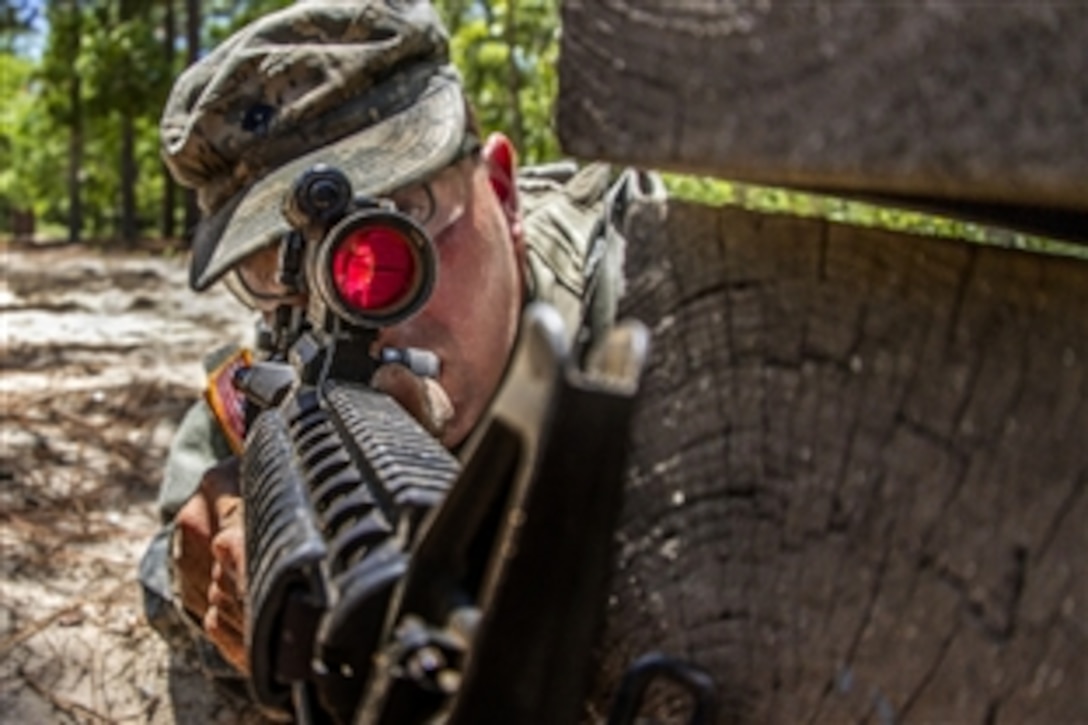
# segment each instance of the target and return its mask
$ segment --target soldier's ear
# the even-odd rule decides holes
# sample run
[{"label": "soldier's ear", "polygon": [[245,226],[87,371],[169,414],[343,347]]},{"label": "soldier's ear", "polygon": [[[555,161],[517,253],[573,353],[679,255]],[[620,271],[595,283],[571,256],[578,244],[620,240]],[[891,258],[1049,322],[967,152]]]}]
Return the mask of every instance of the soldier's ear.
[{"label": "soldier's ear", "polygon": [[510,222],[517,222],[519,209],[518,193],[515,181],[517,169],[517,155],[515,147],[508,137],[500,133],[492,133],[483,144],[481,155],[487,166],[491,185]]},{"label": "soldier's ear", "polygon": [[527,289],[531,275],[520,209],[520,204],[516,182],[517,164],[516,150],[509,138],[500,133],[492,133],[483,144],[481,155],[488,172],[490,184],[502,209],[510,234],[518,266],[519,275],[523,290]]}]

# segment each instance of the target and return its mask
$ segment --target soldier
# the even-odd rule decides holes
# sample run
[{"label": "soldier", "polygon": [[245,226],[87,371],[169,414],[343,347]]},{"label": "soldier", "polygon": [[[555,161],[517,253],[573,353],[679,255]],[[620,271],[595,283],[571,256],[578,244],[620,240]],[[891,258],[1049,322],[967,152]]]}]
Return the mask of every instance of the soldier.
[{"label": "soldier", "polygon": [[[320,162],[335,165],[347,174],[356,192],[391,200],[401,211],[417,217],[436,244],[439,272],[433,296],[418,314],[381,332],[380,345],[423,348],[436,354],[442,370],[435,380],[418,377],[402,365],[381,366],[372,384],[393,396],[448,448],[455,449],[473,429],[498,387],[516,337],[521,310],[528,300],[546,300],[560,311],[572,336],[591,336],[611,322],[620,288],[624,212],[634,203],[662,203],[657,178],[631,171],[616,175],[600,164],[577,170],[571,163],[518,172],[513,144],[499,133],[483,139],[448,55],[446,32],[428,1],[305,0],[243,28],[178,78],[160,124],[163,155],[175,178],[196,190],[204,216],[194,236],[190,283],[197,292],[224,278],[239,296],[267,316],[279,305],[304,302],[277,281],[278,248],[287,230],[280,201],[300,173]],[[237,427],[215,408],[214,396],[195,405],[184,420],[173,445],[159,502],[164,525],[140,564],[150,622],[174,643],[213,644],[230,666],[215,668],[215,656],[205,662],[220,674],[248,672],[243,638],[244,548],[237,479]],[[237,352],[210,359],[212,388]],[[427,199],[418,212],[414,200]]]}]

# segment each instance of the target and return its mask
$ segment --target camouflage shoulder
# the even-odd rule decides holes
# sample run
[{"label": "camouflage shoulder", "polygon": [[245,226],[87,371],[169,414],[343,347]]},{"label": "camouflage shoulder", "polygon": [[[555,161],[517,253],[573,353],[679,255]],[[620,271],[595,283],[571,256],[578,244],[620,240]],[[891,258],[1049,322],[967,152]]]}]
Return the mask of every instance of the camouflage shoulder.
[{"label": "camouflage shoulder", "polygon": [[613,321],[624,289],[623,264],[632,216],[643,213],[648,205],[663,210],[665,203],[664,185],[656,174],[633,169],[615,169],[606,163],[590,163],[580,167],[570,161],[524,168],[518,181],[528,251],[531,296],[554,305],[563,317],[572,336],[588,334],[593,337]]},{"label": "camouflage shoulder", "polygon": [[518,186],[528,256],[530,297],[550,303],[559,311],[573,337],[582,320],[586,290],[586,264],[591,243],[601,222],[604,201],[612,173],[607,164],[591,164],[579,167],[570,161],[523,169],[519,175]]},{"label": "camouflage shoulder", "polygon": [[239,422],[241,404],[230,382],[233,371],[239,364],[247,364],[251,358],[249,350],[238,345],[230,344],[219,348],[206,355],[203,362],[207,378],[204,395],[190,406],[175,432],[168,455],[158,501],[161,519],[165,522],[172,521],[178,510],[196,491],[206,470],[238,452],[238,430],[243,424]]},{"label": "camouflage shoulder", "polygon": [[231,446],[218,421],[205,400],[201,398],[191,406],[181,421],[173,439],[166,462],[163,481],[159,494],[158,504],[161,520],[165,523],[173,520],[181,506],[195,493],[205,472],[213,466],[232,455]]},{"label": "camouflage shoulder", "polygon": [[603,331],[613,324],[619,311],[619,304],[626,291],[626,254],[630,241],[639,237],[641,230],[646,227],[657,227],[665,217],[667,206],[667,192],[663,181],[658,173],[632,168],[622,171],[609,186],[603,205],[601,225],[589,251],[586,274],[589,286],[585,326],[590,339],[598,339]]}]

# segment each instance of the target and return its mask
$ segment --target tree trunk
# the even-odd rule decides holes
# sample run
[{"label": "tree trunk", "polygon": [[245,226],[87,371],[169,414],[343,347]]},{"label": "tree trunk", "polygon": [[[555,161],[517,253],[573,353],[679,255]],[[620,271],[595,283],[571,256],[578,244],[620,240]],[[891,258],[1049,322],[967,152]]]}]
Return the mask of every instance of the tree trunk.
[{"label": "tree trunk", "polygon": [[[161,222],[162,237],[166,240],[175,239],[176,227],[177,185],[164,163],[160,167],[163,177],[162,217]],[[177,25],[174,0],[163,0],[165,4],[165,9],[163,25],[165,39],[163,49],[167,67],[171,74],[175,73],[176,53],[175,44],[177,29]]]},{"label": "tree trunk", "polygon": [[830,2],[826,0],[701,0],[678,5],[657,0],[564,0],[557,127],[564,150],[572,155],[774,185],[877,198],[911,199],[910,203],[1048,236],[1061,236],[1088,244],[1088,185],[1084,120],[1088,115],[1088,15],[1083,3],[1051,1],[990,3],[944,0],[937,2]]},{"label": "tree trunk", "polygon": [[[186,16],[187,60],[188,66],[194,63],[200,58],[200,42],[202,17],[200,0],[185,0]],[[194,232],[201,216],[195,192],[188,189],[185,195],[184,235],[187,245],[191,243]]]},{"label": "tree trunk", "polygon": [[516,147],[523,148],[525,141],[525,132],[520,93],[522,85],[520,72],[515,51],[520,47],[517,36],[517,0],[507,0],[504,34],[507,56],[507,92],[510,104],[511,118],[511,126],[508,130]]},{"label": "tree trunk", "polygon": [[[605,712],[623,670],[641,653],[655,649],[703,667],[715,677],[722,723],[1081,722],[1088,720],[1086,637],[1088,518],[1088,265],[1082,261],[745,211],[673,203],[663,229],[637,222],[630,244],[625,314],[644,320],[654,331],[653,352],[634,426],[618,558],[594,711]],[[647,711],[677,723],[685,702],[676,689],[653,689]]]},{"label": "tree trunk", "polygon": [[[133,247],[137,241],[138,231],[136,189],[138,171],[135,157],[134,100],[126,94],[126,97],[117,99],[116,108],[119,114],[119,131],[121,143],[119,165],[120,219],[118,232],[122,242],[126,247]],[[123,27],[136,16],[136,11],[133,0],[121,0],[118,7],[118,19]],[[137,68],[129,68],[128,72],[137,72]]]},{"label": "tree trunk", "polygon": [[33,209],[12,209],[10,213],[11,215],[11,226],[13,239],[17,242],[29,243],[34,241],[36,229],[36,217]]},{"label": "tree trunk", "polygon": [[136,203],[136,188],[138,173],[134,150],[135,140],[134,121],[131,108],[122,105],[121,114],[121,147],[120,170],[121,215],[120,234],[124,245],[131,247],[135,245],[139,234]]},{"label": "tree trunk", "polygon": [[84,140],[83,107],[81,95],[81,80],[77,70],[73,70],[69,83],[70,122],[69,133],[67,186],[68,196],[68,241],[73,243],[82,240],[83,214],[81,182],[83,170]]}]

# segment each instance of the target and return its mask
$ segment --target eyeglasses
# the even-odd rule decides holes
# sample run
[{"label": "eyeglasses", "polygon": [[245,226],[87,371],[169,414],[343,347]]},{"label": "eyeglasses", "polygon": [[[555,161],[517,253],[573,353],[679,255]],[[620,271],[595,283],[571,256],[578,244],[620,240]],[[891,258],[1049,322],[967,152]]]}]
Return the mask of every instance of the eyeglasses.
[{"label": "eyeglasses", "polygon": [[[465,159],[461,158],[425,181],[396,190],[378,199],[379,203],[386,204],[418,223],[435,244],[440,244],[444,234],[464,216],[471,188],[464,165]],[[244,304],[253,309],[268,312],[283,304],[299,304],[303,301],[300,291],[289,287],[280,280],[282,244],[272,243],[251,254],[234,266],[225,278],[228,289]]]}]

